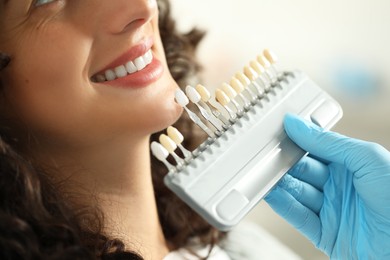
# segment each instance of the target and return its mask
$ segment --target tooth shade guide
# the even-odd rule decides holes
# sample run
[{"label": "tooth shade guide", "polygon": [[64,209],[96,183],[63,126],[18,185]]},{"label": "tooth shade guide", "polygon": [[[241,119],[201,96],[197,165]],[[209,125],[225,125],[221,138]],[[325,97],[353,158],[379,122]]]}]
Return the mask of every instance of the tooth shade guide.
[{"label": "tooth shade guide", "polygon": [[244,73],[251,81],[255,81],[259,76],[251,67],[247,66],[245,66],[244,69]]},{"label": "tooth shade guide", "polygon": [[197,92],[201,95],[202,101],[207,102],[210,100],[211,96],[210,92],[207,89],[207,88],[200,84],[199,83],[196,87]]},{"label": "tooth shade guide", "polygon": [[167,159],[168,155],[169,157],[169,152],[160,144],[157,142],[152,142],[151,145],[151,149],[153,154],[157,159],[161,161],[162,160]]},{"label": "tooth shade guide", "polygon": [[184,138],[182,134],[175,127],[171,126],[170,125],[167,129],[168,136],[177,144],[181,144],[184,140]]},{"label": "tooth shade guide", "polygon": [[223,131],[223,124],[218,120],[220,119],[215,118],[210,109],[206,109],[209,107],[204,108],[200,103],[201,101],[201,97],[197,90],[191,86],[187,86],[186,89],[186,93],[189,98],[198,108],[201,114],[204,118],[208,122],[216,129],[215,134],[219,136],[220,135],[221,135],[220,131]]},{"label": "tooth shade guide", "polygon": [[185,94],[181,89],[177,89],[175,93],[175,99],[178,104],[183,107],[187,106],[189,102],[189,100],[187,96]]},{"label": "tooth shade guide", "polygon": [[247,87],[251,82],[242,72],[238,72],[235,74],[235,78],[236,78],[241,82],[244,87]]},{"label": "tooth shade guide", "polygon": [[[236,101],[237,93],[229,84],[225,83],[223,83],[221,87],[222,91],[229,97],[231,103],[235,108],[237,112],[240,116],[242,115],[243,111],[242,111],[245,104],[240,104],[240,103]],[[247,108],[244,109],[247,110]]]},{"label": "tooth shade guide", "polygon": [[240,93],[244,91],[245,87],[243,85],[237,78],[233,77],[230,82],[230,86],[238,93]]},{"label": "tooth shade guide", "polygon": [[265,68],[265,73],[264,73],[269,81],[272,83],[273,83],[277,80],[278,74],[276,70],[272,64],[262,55],[258,55],[257,57],[257,61]]},{"label": "tooth shade guide", "polygon": [[[230,82],[232,83],[230,85],[225,82],[222,86],[223,91],[232,99],[233,98],[231,97],[236,98],[237,95],[239,98],[240,106],[245,108],[245,110],[248,110],[250,105],[250,101],[244,96],[242,92],[245,90],[244,86],[242,86],[241,82],[240,82],[235,78],[233,78]],[[231,86],[234,85],[235,85],[235,87]]]},{"label": "tooth shade guide", "polygon": [[196,89],[191,86],[187,86],[186,89],[186,94],[187,96],[191,101],[192,102],[196,104],[201,101],[201,96],[196,90]]},{"label": "tooth shade guide", "polygon": [[[233,77],[230,82],[230,84],[229,86],[236,92],[243,104],[243,105],[247,111],[248,110],[251,102],[248,99],[244,94],[245,89],[241,83],[240,81]],[[252,97],[249,92],[249,97],[252,101]]]},{"label": "tooth shade guide", "polygon": [[217,89],[215,93],[216,93],[216,100],[223,106],[227,106],[229,104],[230,100],[230,99],[222,90],[218,89]]},{"label": "tooth shade guide", "polygon": [[[256,82],[258,85],[263,87],[266,88],[269,83],[268,84],[267,80],[264,80],[263,75],[264,75],[263,72],[265,72],[264,68],[259,64],[256,62],[251,62],[252,66],[245,66],[244,69],[244,75],[248,77],[252,82]],[[258,92],[262,92],[260,91],[258,90]]]},{"label": "tooth shade guide", "polygon": [[179,166],[180,166],[185,163],[184,162],[183,159],[176,155],[175,151],[177,148],[177,146],[175,142],[165,134],[161,134],[159,138],[160,143],[161,143],[166,150],[172,155],[178,165]]},{"label": "tooth shade guide", "polygon": [[168,155],[169,157],[169,152],[159,143],[154,141],[154,142],[151,143],[151,150],[153,155],[166,166],[169,172],[176,172],[177,170],[177,168],[167,161]]},{"label": "tooth shade guide", "polygon": [[[284,174],[305,152],[292,143],[283,130],[283,118],[286,112],[296,113],[306,118],[327,100],[332,99],[319,88],[301,72],[285,73],[286,80],[276,79],[282,88],[276,92],[271,88],[271,92],[264,92],[264,88],[270,87],[267,77],[273,69],[273,65],[266,70],[259,64],[262,73],[259,73],[250,65],[237,75],[242,81],[234,77],[229,84],[237,94],[226,95],[226,87],[229,83],[221,84],[221,89],[216,90],[211,98],[209,91],[203,87],[194,87],[202,99],[198,104],[206,104],[209,109],[218,107],[218,112],[231,113],[233,102],[238,96],[259,90],[259,95],[255,95],[256,101],[251,104],[251,109],[246,111],[243,116],[239,115],[228,125],[222,135],[213,139],[209,138],[193,151],[194,156],[185,159],[186,164],[177,170],[178,174],[169,173],[164,180],[165,184],[175,193],[211,224],[222,230],[228,230],[239,222],[269,191]],[[328,126],[333,125],[342,116],[339,111]],[[201,94],[204,89],[206,93]]]},{"label": "tooth shade guide", "polygon": [[230,85],[235,89],[237,93],[241,93],[242,94],[244,98],[249,99],[253,106],[256,102],[254,101],[258,98],[257,97],[249,88],[245,88],[243,85],[237,78],[233,77],[230,82]]},{"label": "tooth shade guide", "polygon": [[215,133],[209,129],[197,115],[189,109],[187,107],[189,100],[188,98],[182,90],[178,88],[175,92],[175,99],[177,103],[181,106],[182,106],[189,116],[190,119],[204,131],[212,138],[215,138]]},{"label": "tooth shade guide", "polygon": [[263,52],[264,57],[272,64],[274,64],[278,62],[278,59],[276,55],[272,50],[267,49],[266,48]]},{"label": "tooth shade guide", "polygon": [[182,142],[184,141],[184,137],[183,136],[180,132],[179,130],[172,126],[170,126],[169,128],[168,126],[167,132],[168,136],[174,141],[179,148],[180,150],[183,154],[185,158],[185,161],[187,158],[187,160],[191,158],[192,157],[192,153],[182,146]]},{"label": "tooth shade guide", "polygon": [[273,73],[277,79],[281,80],[285,79],[285,75],[281,72],[279,70],[277,66],[278,60],[278,59],[274,52],[268,49],[265,49],[263,52],[263,54],[266,58],[271,64],[271,69]]},{"label": "tooth shade guide", "polygon": [[259,75],[262,75],[265,71],[265,69],[259,62],[255,61],[251,61],[250,63],[250,67]]},{"label": "tooth shade guide", "polygon": [[163,134],[161,136],[160,134],[159,140],[160,142],[169,153],[173,153],[176,150],[177,146],[175,142],[170,138],[167,135]]},{"label": "tooth shade guide", "polygon": [[201,107],[202,106],[208,111],[215,117],[222,122],[222,126],[225,130],[226,129],[230,123],[228,119],[223,115],[221,109],[217,107],[220,106],[216,101],[215,104],[212,104],[211,95],[209,91],[203,86],[204,85],[199,84],[196,87],[196,89],[201,96],[202,100],[200,103]]},{"label": "tooth shade guide", "polygon": [[223,83],[221,87],[221,88],[225,93],[231,100],[235,98],[237,96],[237,92],[228,84],[227,83]]},{"label": "tooth shade guide", "polygon": [[262,55],[258,55],[257,57],[257,61],[266,69],[270,67],[271,65],[269,61]]},{"label": "tooth shade guide", "polygon": [[246,73],[251,74],[249,73],[254,73],[256,76],[255,82],[256,81],[258,85],[263,86],[266,92],[267,91],[268,92],[272,83],[272,76],[270,76],[267,70],[257,61],[251,61]]},{"label": "tooth shade guide", "polygon": [[222,90],[218,89],[215,92],[215,94],[217,102],[221,104],[225,109],[228,113],[231,119],[235,120],[237,116],[236,117],[236,113],[233,112],[232,109],[229,108],[229,104],[231,100],[230,99]]}]

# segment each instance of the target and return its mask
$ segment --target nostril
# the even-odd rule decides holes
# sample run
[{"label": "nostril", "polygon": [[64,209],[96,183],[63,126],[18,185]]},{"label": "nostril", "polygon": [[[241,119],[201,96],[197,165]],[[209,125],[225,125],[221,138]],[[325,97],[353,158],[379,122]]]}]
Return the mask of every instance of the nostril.
[{"label": "nostril", "polygon": [[0,71],[4,69],[10,62],[11,61],[10,56],[4,53],[0,52]]},{"label": "nostril", "polygon": [[158,11],[157,2],[154,0],[135,0],[131,1],[125,0],[120,0],[116,1],[113,1],[103,6],[108,11],[104,11],[104,15],[111,18],[108,20],[102,20],[104,24],[108,28],[110,32],[115,34],[127,32],[132,30],[136,30],[146,24],[153,20],[153,18],[157,17]]}]

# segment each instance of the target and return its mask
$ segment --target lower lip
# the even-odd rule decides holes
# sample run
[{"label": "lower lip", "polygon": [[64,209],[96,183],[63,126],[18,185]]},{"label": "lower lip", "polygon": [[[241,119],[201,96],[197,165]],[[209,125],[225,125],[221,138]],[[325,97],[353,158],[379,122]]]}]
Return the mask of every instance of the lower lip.
[{"label": "lower lip", "polygon": [[161,62],[157,58],[153,58],[152,62],[145,67],[145,68],[140,71],[130,74],[124,77],[118,78],[114,80],[100,83],[98,84],[110,85],[108,86],[127,88],[133,88],[133,89],[146,87],[157,81],[162,75],[164,70]]}]

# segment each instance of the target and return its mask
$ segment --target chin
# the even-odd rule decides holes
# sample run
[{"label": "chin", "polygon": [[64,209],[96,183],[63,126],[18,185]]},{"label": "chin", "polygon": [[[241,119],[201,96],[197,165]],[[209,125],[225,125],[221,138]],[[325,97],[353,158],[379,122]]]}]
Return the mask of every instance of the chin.
[{"label": "chin", "polygon": [[154,100],[153,104],[149,104],[147,111],[139,113],[138,124],[138,129],[145,134],[149,135],[163,130],[172,125],[179,119],[183,112],[183,108],[178,104],[174,100],[174,92],[172,89],[159,94],[166,97],[164,99],[158,98]]},{"label": "chin", "polygon": [[164,111],[164,115],[161,115],[161,112],[158,113],[162,116],[159,116],[154,122],[149,132],[151,134],[164,130],[178,121],[182,114],[183,110],[184,109],[175,103],[173,108],[169,113],[165,112]]}]

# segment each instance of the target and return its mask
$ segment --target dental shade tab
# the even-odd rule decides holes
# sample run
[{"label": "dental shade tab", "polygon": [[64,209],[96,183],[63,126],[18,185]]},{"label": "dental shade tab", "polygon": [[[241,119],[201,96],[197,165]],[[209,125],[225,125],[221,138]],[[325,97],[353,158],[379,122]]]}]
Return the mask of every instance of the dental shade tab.
[{"label": "dental shade tab", "polygon": [[[201,85],[194,87],[186,86],[187,97],[182,90],[176,90],[176,100],[186,111],[194,122],[208,134],[209,138],[196,149],[191,152],[182,147],[183,137],[177,129],[168,128],[168,136],[164,135],[160,140],[161,144],[155,142],[151,144],[152,153],[168,167],[168,173],[164,178],[165,185],[214,227],[226,231],[238,224],[249,212],[253,207],[259,203],[294,164],[306,154],[286,136],[283,126],[283,119],[286,113],[297,114],[326,129],[333,127],[342,116],[342,109],[337,102],[300,71],[284,72],[278,70],[276,55],[271,50],[266,50],[230,80],[230,84],[224,82],[212,97],[208,89]],[[192,111],[186,108],[190,100],[196,105],[206,124]],[[171,164],[166,160],[170,154],[175,159],[176,165]],[[211,104],[210,99],[217,102],[221,105],[216,107]],[[178,146],[181,151],[182,159],[175,151]]]}]

